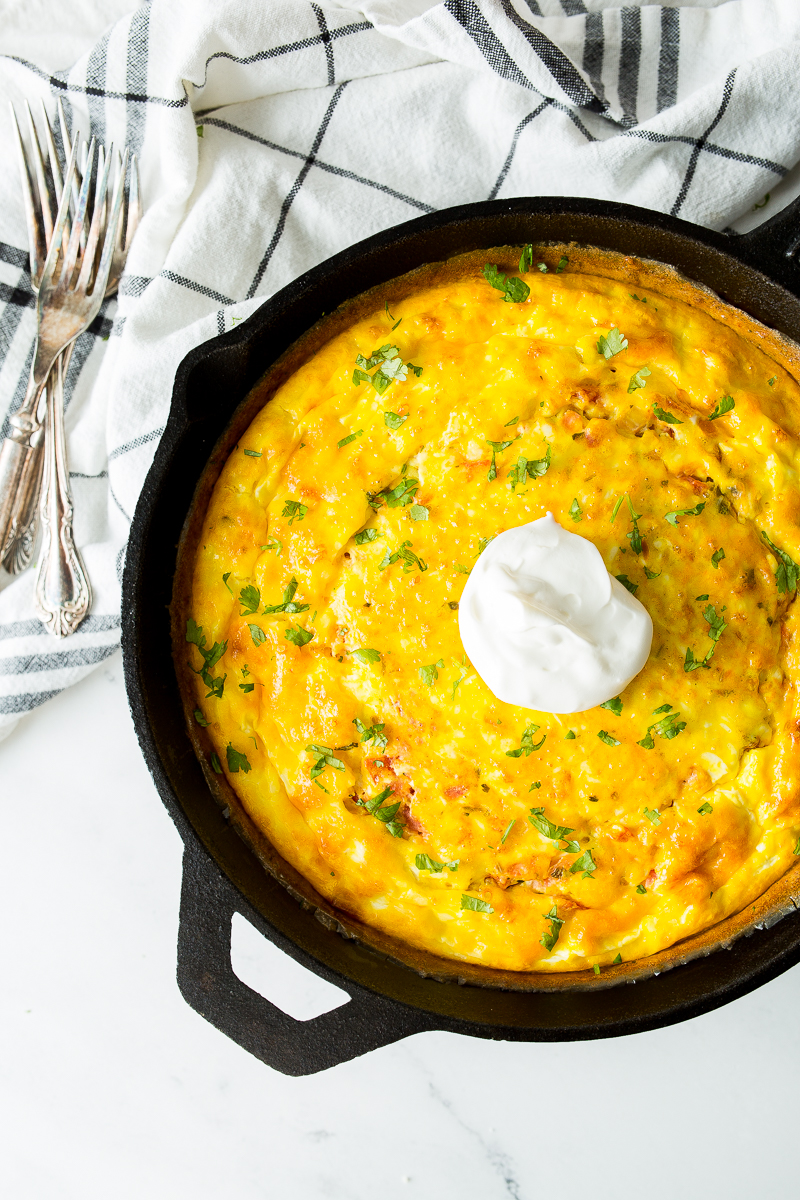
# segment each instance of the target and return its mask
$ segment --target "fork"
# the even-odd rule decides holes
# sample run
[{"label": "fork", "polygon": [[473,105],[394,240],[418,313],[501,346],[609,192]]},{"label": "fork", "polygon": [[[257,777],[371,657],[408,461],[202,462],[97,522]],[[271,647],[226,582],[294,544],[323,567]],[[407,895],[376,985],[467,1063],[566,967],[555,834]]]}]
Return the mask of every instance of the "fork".
[{"label": "fork", "polygon": [[[16,136],[28,233],[31,269],[30,274],[32,290],[38,294],[44,258],[52,236],[53,224],[51,201],[54,192],[56,205],[61,201],[63,185],[60,163],[46,110],[42,102],[41,113],[50,170],[48,175],[30,108],[26,104],[31,147],[30,164],[26,155],[13,107],[11,105],[12,121]],[[21,573],[30,563],[35,545],[35,521],[42,469],[42,437],[38,434],[38,439],[21,472],[5,545],[0,539],[0,559],[10,574]],[[107,298],[116,292],[132,241],[142,215],[136,155],[130,159],[129,196],[123,195],[121,218],[105,292]],[[72,147],[60,98],[57,103],[58,118],[65,157],[70,158]],[[72,209],[77,207],[82,177],[77,165],[71,186]],[[64,352],[61,385],[62,396],[74,342]],[[34,203],[32,183],[35,178],[39,206]],[[86,229],[81,231],[81,250],[86,248]],[[84,143],[82,167],[85,172],[86,147]],[[121,160],[117,154],[118,178]]]},{"label": "fork", "polygon": [[70,236],[66,237],[72,185],[76,170],[77,144],[73,146],[64,180],[61,198],[40,280],[37,304],[37,337],[29,384],[23,402],[10,420],[12,431],[0,446],[0,546],[6,549],[13,533],[14,508],[20,484],[31,467],[41,441],[41,423],[38,417],[39,403],[50,371],[58,355],[88,327],[98,313],[109,275],[118,229],[127,156],[125,152],[103,240],[103,249],[91,292],[89,286],[101,233],[101,218],[107,191],[111,157],[107,157],[102,172],[98,171],[93,197],[93,215],[83,254],[79,257],[81,237],[84,233],[90,195],[95,146],[93,138],[89,151]]}]

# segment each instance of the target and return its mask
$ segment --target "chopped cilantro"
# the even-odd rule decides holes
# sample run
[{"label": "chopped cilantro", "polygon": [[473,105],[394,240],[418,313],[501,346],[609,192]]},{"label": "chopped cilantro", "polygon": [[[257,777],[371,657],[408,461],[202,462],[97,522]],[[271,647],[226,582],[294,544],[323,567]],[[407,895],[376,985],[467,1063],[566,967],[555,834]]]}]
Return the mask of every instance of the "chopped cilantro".
[{"label": "chopped cilantro", "polygon": [[364,431],[362,428],[339,440],[336,446],[340,449],[351,443],[359,437],[363,435]]},{"label": "chopped cilantro", "polygon": [[428,854],[417,854],[415,860],[415,865],[418,870],[426,870],[435,873],[440,873],[447,869],[453,872],[458,868],[460,860],[455,860],[448,862],[439,862],[432,859]]},{"label": "chopped cilantro", "polygon": [[537,269],[542,273],[547,273],[548,269],[547,265],[543,262],[539,262],[537,265]]},{"label": "chopped cilantro", "polygon": [[608,745],[614,747],[620,744],[619,740],[615,739],[605,730],[600,730],[597,735],[599,739]]},{"label": "chopped cilantro", "polygon": [[293,627],[290,625],[284,630],[284,638],[299,647],[302,647],[309,643],[314,637],[314,632],[303,628],[301,626]]},{"label": "chopped cilantro", "polygon": [[510,823],[507,826],[502,836],[500,843],[502,845],[504,844],[515,823],[515,819],[512,819]]},{"label": "chopped cilantro", "polygon": [[490,914],[494,912],[493,907],[489,904],[481,899],[464,894],[461,895],[461,910],[468,910],[486,914]]},{"label": "chopped cilantro", "polygon": [[732,397],[726,395],[718,402],[714,410],[708,417],[709,420],[714,420],[729,412],[735,408],[735,402]]},{"label": "chopped cilantro", "polygon": [[496,454],[505,450],[512,445],[514,439],[506,441],[492,441],[487,439],[487,443],[492,449],[492,456],[490,468],[487,477],[490,481],[495,479],[497,475],[496,462]]},{"label": "chopped cilantro", "polygon": [[522,254],[519,261],[519,268],[520,274],[523,274],[530,270],[533,262],[533,248],[531,244],[526,244],[523,248]]},{"label": "chopped cilantro", "polygon": [[593,970],[596,975],[600,975],[601,971],[601,967],[597,964],[593,964]]},{"label": "chopped cilantro", "polygon": [[[368,359],[359,353],[356,358],[356,368],[353,373],[352,380],[354,386],[359,386],[362,381],[370,383],[378,394],[382,395],[392,382],[406,380],[409,369],[418,377],[423,369],[401,360],[398,347],[387,344],[372,352]],[[377,368],[371,375],[367,372]]]},{"label": "chopped cilantro", "polygon": [[529,724],[522,735],[520,748],[506,752],[506,756],[517,758],[523,755],[528,756],[533,752],[539,750],[544,743],[546,737],[545,733],[539,743],[533,744],[533,736],[540,727],[534,724]]},{"label": "chopped cilantro", "polygon": [[372,648],[359,648],[348,652],[355,658],[366,665],[376,663],[381,661],[381,653]]},{"label": "chopped cilantro", "polygon": [[631,581],[626,574],[615,575],[615,578],[634,596],[640,585]]},{"label": "chopped cilantro", "polygon": [[530,810],[529,821],[537,830],[544,837],[557,843],[561,841],[567,841],[570,833],[574,832],[573,828],[557,825],[544,816],[544,807],[537,807]]},{"label": "chopped cilantro", "polygon": [[261,546],[261,549],[268,552],[275,552],[277,557],[282,551],[282,543],[279,539],[271,538],[268,543]]},{"label": "chopped cilantro", "polygon": [[529,792],[535,790],[541,789],[541,781],[536,781],[531,784],[529,788]]},{"label": "chopped cilantro", "polygon": [[623,703],[619,697],[610,699],[602,703],[599,707],[606,709],[612,712],[616,715],[620,715],[623,708]]},{"label": "chopped cilantro", "polygon": [[614,960],[612,961],[612,965],[617,965],[622,963],[621,953],[618,953]]},{"label": "chopped cilantro", "polygon": [[653,411],[658,419],[669,424],[680,424],[684,422],[662,408],[655,402],[652,406]]},{"label": "chopped cilantro", "polygon": [[198,724],[202,727],[208,727],[209,723],[200,709],[196,708],[193,715]]},{"label": "chopped cilantro", "polygon": [[415,500],[415,494],[420,485],[418,480],[410,477],[404,477],[395,487],[385,489],[379,493],[367,495],[371,507],[377,511],[384,502],[390,508],[403,507],[413,504]]},{"label": "chopped cilantro", "polygon": [[646,893],[646,888],[642,882],[635,889],[638,894],[645,895]]},{"label": "chopped cilantro", "polygon": [[386,747],[388,740],[383,731],[386,723],[378,723],[368,726],[358,718],[354,718],[353,722],[360,736],[361,741],[365,746],[371,743],[376,750],[381,751]]},{"label": "chopped cilantro", "polygon": [[396,321],[393,316],[390,312],[388,308],[388,299],[385,303],[385,311],[388,318],[390,322],[395,322],[392,326],[392,333],[397,328],[402,321],[402,317]]},{"label": "chopped cilantro", "polygon": [[583,516],[583,510],[577,498],[574,498],[569,510],[569,514],[575,524],[581,521]]},{"label": "chopped cilantro", "polygon": [[524,485],[528,478],[538,478],[546,474],[551,464],[551,449],[548,445],[544,458],[528,461],[524,456],[520,456],[517,462],[508,474],[512,491],[516,485]]},{"label": "chopped cilantro", "polygon": [[568,264],[568,259],[566,256],[562,256],[557,264],[555,269],[556,273],[561,273],[565,269]]},{"label": "chopped cilantro", "polygon": [[300,604],[295,602],[293,598],[298,587],[298,582],[296,578],[292,577],[284,592],[282,601],[273,605],[266,605],[263,611],[264,615],[271,615],[284,612],[294,614],[309,610],[309,604]]},{"label": "chopped cilantro", "polygon": [[623,351],[628,345],[627,339],[621,335],[620,331],[617,327],[613,327],[606,336],[601,335],[597,343],[597,349],[607,360]]},{"label": "chopped cilantro", "polygon": [[594,862],[591,850],[587,848],[580,856],[570,867],[570,873],[574,874],[581,871],[583,872],[582,878],[591,877],[596,868],[597,864]]},{"label": "chopped cilantro", "polygon": [[416,567],[421,572],[428,570],[428,565],[410,549],[412,542],[406,539],[397,550],[392,553],[387,549],[385,556],[378,568],[382,570],[402,560],[404,574],[408,573]]},{"label": "chopped cilantro", "polygon": [[226,755],[228,768],[231,773],[238,773],[240,770],[244,773],[249,773],[251,766],[246,754],[235,749],[229,741],[226,751]]},{"label": "chopped cilantro", "polygon": [[266,636],[262,628],[258,625],[250,623],[249,622],[248,627],[251,634],[251,638],[254,645],[258,646],[266,642]]},{"label": "chopped cilantro", "polygon": [[565,740],[576,740],[576,733],[571,729],[567,731],[565,736]]},{"label": "chopped cilantro", "polygon": [[241,608],[240,615],[251,615],[257,612],[260,602],[260,590],[253,585],[248,585],[240,590],[239,601]]},{"label": "chopped cilantro", "polygon": [[378,539],[380,535],[377,529],[373,528],[366,528],[357,533],[354,538],[355,545],[361,545],[372,542]]},{"label": "chopped cilantro", "polygon": [[551,909],[546,915],[545,919],[549,921],[550,925],[549,931],[542,934],[540,938],[540,942],[549,953],[553,950],[558,940],[561,928],[564,923],[563,919],[558,918],[556,902],[554,902]]},{"label": "chopped cilantro", "polygon": [[764,541],[778,560],[778,567],[775,577],[778,593],[783,594],[796,590],[800,573],[800,567],[783,551],[778,548],[762,529],[762,537]]},{"label": "chopped cilantro", "polygon": [[210,759],[211,765],[215,773],[222,775],[223,771],[220,761],[216,752],[212,752]]},{"label": "chopped cilantro", "polygon": [[626,492],[617,499],[612,512],[611,521],[613,523],[622,504],[623,500],[627,501],[629,511],[633,527],[632,531],[626,534],[627,539],[631,541],[631,548],[635,554],[639,555],[642,551],[643,545],[638,523],[641,518],[642,514],[638,514],[634,511],[630,497]]},{"label": "chopped cilantro", "polygon": [[694,598],[697,601],[707,601],[709,598],[709,594],[701,594]]},{"label": "chopped cilantro", "polygon": [[426,686],[431,687],[438,678],[438,669],[444,667],[444,661],[440,658],[436,663],[426,666],[419,667],[419,677]]},{"label": "chopped cilantro", "polygon": [[249,693],[253,691],[255,685],[251,682],[247,683],[240,683],[239,688],[245,693]]},{"label": "chopped cilantro", "polygon": [[720,562],[725,559],[726,555],[723,548],[719,548],[711,557],[711,562],[715,569],[718,569]]},{"label": "chopped cilantro", "polygon": [[725,621],[721,614],[718,617],[714,606],[709,604],[704,611],[703,615],[709,626],[709,633],[712,643],[704,658],[700,659],[696,658],[691,648],[687,648],[684,664],[684,669],[687,673],[702,667],[708,668],[718,642],[727,626]]},{"label": "chopped cilantro", "polygon": [[468,575],[471,573],[470,568],[460,563],[456,563],[455,566],[456,571]]},{"label": "chopped cilantro", "polygon": [[291,526],[295,519],[302,521],[308,511],[308,506],[304,505],[298,501],[290,500],[286,500],[281,516],[289,518],[288,524]]},{"label": "chopped cilantro", "polygon": [[793,851],[793,855],[800,855],[800,839],[799,837]]},{"label": "chopped cilantro", "polygon": [[674,707],[670,704],[666,703],[653,710],[654,716],[663,712],[668,712]]},{"label": "chopped cilantro", "polygon": [[427,520],[429,519],[429,509],[425,506],[418,504],[413,504],[409,510],[409,514],[412,520],[418,521]]},{"label": "chopped cilantro", "polygon": [[479,557],[490,543],[492,542],[497,535],[490,535],[489,537],[483,538],[479,538],[478,551],[475,557]]},{"label": "chopped cilantro", "polygon": [[244,449],[244,454],[248,456],[255,457],[262,457],[262,452],[255,451],[250,449]]},{"label": "chopped cilantro", "polygon": [[650,376],[651,372],[649,368],[645,366],[638,370],[630,379],[627,391],[630,394],[646,386],[646,379]]},{"label": "chopped cilantro", "polygon": [[698,813],[702,815],[710,815],[713,811],[713,806],[708,802],[704,802],[697,810]]},{"label": "chopped cilantro", "polygon": [[678,527],[677,519],[679,516],[694,515],[700,515],[705,507],[705,502],[700,502],[695,507],[682,510],[677,510],[665,515],[666,521],[674,527]]},{"label": "chopped cilantro", "polygon": [[215,642],[210,649],[206,649],[206,638],[201,627],[196,624],[190,617],[187,623],[186,641],[195,645],[203,659],[203,665],[200,669],[190,668],[199,675],[209,690],[205,698],[221,698],[223,693],[226,675],[221,678],[212,676],[211,672],[227,650],[227,641],[220,643]]},{"label": "chopped cilantro", "polygon": [[483,269],[483,276],[492,287],[502,292],[504,301],[509,302],[521,303],[528,299],[530,288],[523,280],[517,277],[508,277],[502,274],[495,265],[486,264]]},{"label": "chopped cilantro", "polygon": [[653,824],[658,825],[661,823],[661,818],[658,812],[655,810],[645,807],[643,810],[644,814]]},{"label": "chopped cilantro", "polygon": [[386,427],[392,430],[395,430],[401,427],[404,422],[408,419],[408,414],[402,416],[392,411],[384,411],[384,420]]},{"label": "chopped cilantro", "polygon": [[509,427],[514,425],[519,421],[519,416],[515,416],[505,423],[504,427]]},{"label": "chopped cilantro", "polygon": [[646,567],[644,568],[647,580],[652,580],[658,578],[662,572],[653,572]]},{"label": "chopped cilantro", "polygon": [[234,594],[233,591],[228,582],[231,572],[225,572],[222,576],[223,583],[232,595]]},{"label": "chopped cilantro", "polygon": [[395,837],[402,838],[404,825],[396,818],[401,805],[400,801],[384,806],[384,801],[394,794],[391,787],[387,787],[376,796],[369,800],[357,799],[356,802],[384,824],[388,833]]},{"label": "chopped cilantro", "polygon": [[[318,782],[318,778],[328,766],[341,771],[345,769],[344,763],[336,757],[332,748],[315,744],[311,744],[305,747],[306,753],[312,753],[315,757],[315,761],[309,772],[309,778],[317,783],[322,789],[328,791]],[[351,745],[342,749],[351,749]]]},{"label": "chopped cilantro", "polygon": [[773,386],[775,384],[777,377],[773,377],[767,381],[769,386]]}]

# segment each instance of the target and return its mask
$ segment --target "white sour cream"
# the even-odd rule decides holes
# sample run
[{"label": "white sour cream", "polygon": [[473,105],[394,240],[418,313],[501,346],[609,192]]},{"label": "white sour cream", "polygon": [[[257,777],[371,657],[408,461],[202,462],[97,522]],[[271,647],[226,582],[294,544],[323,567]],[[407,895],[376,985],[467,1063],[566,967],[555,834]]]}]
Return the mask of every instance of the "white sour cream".
[{"label": "white sour cream", "polygon": [[652,643],[652,620],[642,604],[608,573],[600,553],[590,540],[562,528],[549,513],[544,517],[500,534],[484,550],[469,576],[459,607],[459,626],[463,645],[475,669],[497,698],[508,703],[551,713],[572,713],[588,709],[616,696],[643,669]]}]

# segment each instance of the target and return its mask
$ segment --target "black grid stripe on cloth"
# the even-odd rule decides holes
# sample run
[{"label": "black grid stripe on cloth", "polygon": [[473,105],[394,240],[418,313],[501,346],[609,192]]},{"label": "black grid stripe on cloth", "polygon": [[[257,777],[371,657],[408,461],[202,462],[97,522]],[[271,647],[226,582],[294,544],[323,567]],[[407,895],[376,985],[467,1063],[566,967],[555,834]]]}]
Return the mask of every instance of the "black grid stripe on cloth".
[{"label": "black grid stripe on cloth", "polygon": [[[42,624],[38,619],[31,618],[23,621],[8,622],[0,625],[0,640],[19,639],[30,637],[46,637]],[[120,627],[121,621],[119,615],[101,615],[89,614],[82,623],[78,632],[72,635],[76,640],[88,634],[92,635],[101,633],[117,631]]]},{"label": "black grid stripe on cloth", "polygon": [[[128,38],[126,70],[126,90],[129,95],[147,94],[148,70],[148,54],[150,9],[149,5],[144,5],[132,14]],[[126,143],[132,155],[140,156],[145,132],[147,108],[131,101],[126,101]]]},{"label": "black grid stripe on cloth", "polygon": [[639,8],[627,6],[620,9],[621,37],[618,88],[618,95],[623,115],[620,123],[625,127],[631,127],[637,123],[639,76],[642,43],[641,34],[641,12]]},{"label": "black grid stripe on cloth", "polygon": [[53,94],[65,97],[71,94],[101,98],[105,100],[116,100],[139,104],[148,104],[177,109],[187,107],[189,102],[187,94],[177,98],[172,98],[150,95],[146,93],[124,92],[108,89],[95,84],[80,84],[68,81],[64,72],[49,73],[26,60],[14,55],[3,55],[3,57],[20,65],[48,83]]},{"label": "black grid stripe on cloth", "polygon": [[[521,18],[509,0],[501,0],[502,9],[508,18],[520,32],[543,63],[564,94],[577,106],[599,112],[603,111],[603,105],[589,88],[572,63],[554,43],[547,38],[536,28]],[[483,23],[476,26],[483,41],[478,44],[492,66],[497,70],[490,53],[499,53],[495,47],[486,43],[486,31],[489,27],[472,0],[448,0],[447,7],[476,41],[475,36],[454,9],[459,8],[468,21],[478,15]],[[500,40],[492,35],[497,46],[501,46]]]}]

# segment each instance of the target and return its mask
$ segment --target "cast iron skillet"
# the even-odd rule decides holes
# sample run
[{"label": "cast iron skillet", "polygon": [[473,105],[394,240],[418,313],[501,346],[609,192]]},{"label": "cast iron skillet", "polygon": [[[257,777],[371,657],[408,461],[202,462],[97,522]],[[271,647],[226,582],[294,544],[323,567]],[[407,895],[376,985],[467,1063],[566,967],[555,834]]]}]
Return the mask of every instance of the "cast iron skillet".
[{"label": "cast iron skillet", "polygon": [[[278,293],[243,324],[191,351],[177,371],[168,423],[143,488],[132,524],[123,583],[122,642],[128,695],[142,750],[164,803],[185,843],[178,951],[178,985],[191,1007],[266,1064],[292,1076],[317,1072],[419,1031],[444,1030],[487,1038],[529,1041],[580,1040],[641,1032],[699,1015],[745,994],[800,961],[800,915],[793,902],[750,935],[721,951],[629,986],[529,992],[495,990],[427,977],[327,928],[268,873],[228,821],[212,797],[187,734],[171,653],[169,608],[178,541],[201,473],[239,403],[277,357],[322,316],[353,296],[415,268],[469,250],[529,242],[576,242],[667,263],[764,323],[800,343],[800,268],[794,258],[800,244],[800,199],[753,232],[731,237],[634,206],[582,199],[526,198],[466,205],[417,219],[365,240],[320,265]],[[238,911],[287,954],[350,994],[350,1003],[304,1023],[290,1018],[235,977],[230,958],[231,919]]]}]

